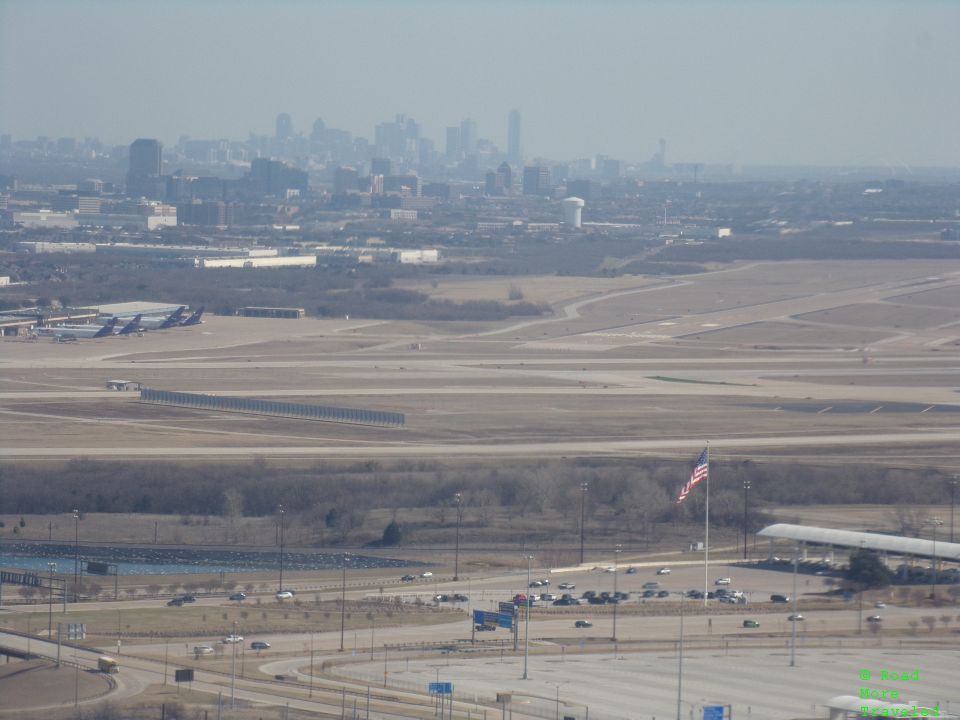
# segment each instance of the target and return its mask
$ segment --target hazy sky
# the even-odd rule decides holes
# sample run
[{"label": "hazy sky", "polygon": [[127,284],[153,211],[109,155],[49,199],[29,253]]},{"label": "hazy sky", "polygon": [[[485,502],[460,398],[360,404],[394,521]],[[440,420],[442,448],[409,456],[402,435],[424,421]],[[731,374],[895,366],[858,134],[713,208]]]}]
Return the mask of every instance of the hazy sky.
[{"label": "hazy sky", "polygon": [[170,144],[180,136],[245,139],[249,131],[272,135],[276,113],[290,112],[297,130],[308,132],[315,119],[372,138],[374,125],[402,112],[417,120],[442,151],[444,128],[470,116],[477,120],[480,135],[506,149],[506,114],[514,106],[522,111],[524,155],[568,159],[602,153],[630,160],[646,160],[656,151],[658,137],[668,139],[668,162],[797,164],[960,165],[960,1],[816,0],[614,2],[413,0],[205,2],[201,0],[0,0],[0,131],[17,137],[97,136],[106,142],[126,143],[136,137],[157,137]]}]

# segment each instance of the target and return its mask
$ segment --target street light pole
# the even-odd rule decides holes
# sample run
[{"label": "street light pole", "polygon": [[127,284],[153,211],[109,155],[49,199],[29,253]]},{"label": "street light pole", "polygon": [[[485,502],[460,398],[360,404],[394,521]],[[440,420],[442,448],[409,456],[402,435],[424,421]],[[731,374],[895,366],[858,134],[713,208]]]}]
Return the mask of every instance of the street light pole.
[{"label": "street light pole", "polygon": [[281,503],[278,508],[280,519],[280,550],[279,573],[279,584],[278,591],[284,590],[283,581],[284,553],[284,509]]},{"label": "street light pole", "polygon": [[954,530],[955,498],[958,482],[958,476],[955,474],[950,482],[951,490],[951,504],[950,527],[950,542],[954,543]]},{"label": "street light pole", "polygon": [[614,599],[613,616],[612,641],[617,642],[616,630],[617,620],[617,611],[619,602],[617,576],[618,574],[618,557],[622,550],[622,545],[618,544],[615,548],[614,553]]},{"label": "street light pole", "polygon": [[936,589],[938,577],[938,567],[936,547],[937,537],[937,530],[938,526],[943,525],[942,521],[936,518],[931,518],[927,521],[933,526],[933,553],[932,581],[930,598],[935,601],[936,597]]},{"label": "street light pole", "polygon": [[683,666],[683,652],[684,630],[684,593],[680,591],[680,626],[678,648],[678,665],[677,688],[677,703],[676,720],[681,720],[682,688]]},{"label": "street light pole", "polygon": [[581,490],[580,519],[580,564],[584,564],[584,549],[585,527],[584,523],[585,517],[585,503],[587,491],[589,486],[585,481],[580,484]]},{"label": "street light pole", "polygon": [[341,618],[340,643],[339,652],[344,652],[344,646],[345,614],[345,598],[346,576],[346,553],[342,553],[342,557],[341,561],[342,567],[341,605]]},{"label": "street light pole", "polygon": [[74,580],[74,602],[79,602],[79,524],[80,514],[78,509],[73,509],[72,513],[75,520],[75,557]]},{"label": "street light pole", "polygon": [[54,562],[48,562],[49,576],[48,601],[48,641],[52,636],[52,610],[53,588],[53,574],[57,568],[57,564]]},{"label": "street light pole", "polygon": [[458,491],[455,495],[457,520],[456,529],[455,554],[455,569],[453,579],[455,581],[459,580],[458,573],[459,549],[460,531],[462,516],[462,493]]},{"label": "street light pole", "polygon": [[743,482],[744,496],[743,536],[743,559],[747,560],[748,542],[748,493],[751,488],[751,481],[745,478]]},{"label": "street light pole", "polygon": [[528,651],[529,629],[529,620],[531,601],[530,594],[530,579],[532,555],[527,555],[527,590],[525,596],[525,627],[524,650],[524,666],[522,679],[528,679]]},{"label": "street light pole", "polygon": [[235,709],[235,681],[236,651],[237,641],[236,643],[237,631],[237,622],[233,621],[233,638],[232,649],[231,672],[231,709]]},{"label": "street light pole", "polygon": [[799,557],[799,543],[794,548],[793,589],[793,614],[790,651],[790,667],[796,667],[795,651],[796,643],[796,633],[797,623],[799,622],[798,615],[797,580]]}]

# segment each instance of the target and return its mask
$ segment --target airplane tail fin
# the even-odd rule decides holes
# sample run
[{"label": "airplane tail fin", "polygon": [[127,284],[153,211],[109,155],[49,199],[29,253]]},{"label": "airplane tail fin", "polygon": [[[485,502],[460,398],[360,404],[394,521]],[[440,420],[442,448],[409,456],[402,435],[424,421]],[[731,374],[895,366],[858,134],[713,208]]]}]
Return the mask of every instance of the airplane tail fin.
[{"label": "airplane tail fin", "polygon": [[180,306],[160,325],[160,329],[165,329],[182,324],[183,320],[183,313],[187,306]]},{"label": "airplane tail fin", "polygon": [[204,311],[204,307],[201,307],[196,311],[188,318],[180,323],[182,327],[183,326],[188,326],[195,325],[203,323],[202,322],[201,318]]},{"label": "airplane tail fin", "polygon": [[126,335],[131,334],[139,329],[139,326],[142,315],[138,314],[133,318],[119,331],[118,335]]},{"label": "airplane tail fin", "polygon": [[117,323],[117,317],[113,317],[96,333],[91,337],[97,338],[112,335],[115,327]]}]

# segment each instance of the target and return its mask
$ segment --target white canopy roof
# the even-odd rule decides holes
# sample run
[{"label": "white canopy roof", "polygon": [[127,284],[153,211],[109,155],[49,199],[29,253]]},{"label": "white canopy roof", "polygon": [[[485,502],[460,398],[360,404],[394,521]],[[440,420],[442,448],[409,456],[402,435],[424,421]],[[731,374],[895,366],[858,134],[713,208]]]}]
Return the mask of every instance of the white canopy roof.
[{"label": "white canopy roof", "polygon": [[938,540],[935,544],[932,540],[912,538],[894,535],[852,531],[779,523],[767,527],[758,532],[758,536],[799,541],[814,544],[867,549],[903,555],[919,556],[949,560],[960,561],[960,543],[952,543]]}]

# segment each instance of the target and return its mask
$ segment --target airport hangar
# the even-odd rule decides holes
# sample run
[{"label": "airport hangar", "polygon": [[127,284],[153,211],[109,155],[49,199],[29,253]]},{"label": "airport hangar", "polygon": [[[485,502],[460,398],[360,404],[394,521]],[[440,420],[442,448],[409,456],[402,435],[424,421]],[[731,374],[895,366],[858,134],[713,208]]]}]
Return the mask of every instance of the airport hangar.
[{"label": "airport hangar", "polygon": [[800,561],[806,560],[807,546],[812,545],[825,547],[832,561],[832,548],[836,547],[873,550],[880,553],[885,563],[887,555],[926,557],[939,561],[960,562],[960,543],[921,539],[877,533],[850,531],[782,523],[778,523],[760,530],[756,535],[768,538],[770,542],[769,556],[773,558],[773,548],[775,540],[790,540],[800,547]]}]

